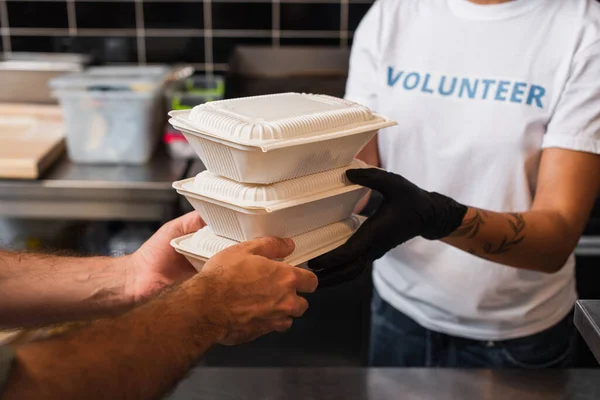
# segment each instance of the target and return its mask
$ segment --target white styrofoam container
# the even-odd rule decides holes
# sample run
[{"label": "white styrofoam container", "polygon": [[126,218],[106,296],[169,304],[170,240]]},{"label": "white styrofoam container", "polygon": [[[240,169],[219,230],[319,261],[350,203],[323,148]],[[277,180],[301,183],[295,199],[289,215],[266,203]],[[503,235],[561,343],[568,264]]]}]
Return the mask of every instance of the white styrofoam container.
[{"label": "white styrofoam container", "polygon": [[217,235],[240,241],[266,236],[289,237],[313,230],[349,217],[355,207],[368,190],[362,186],[353,184],[347,180],[345,173],[350,168],[364,168],[369,166],[361,161],[355,160],[348,166],[269,185],[245,184],[230,180],[207,171],[200,173],[196,177],[173,183],[173,187],[188,200]]},{"label": "white styrofoam container", "polygon": [[312,174],[331,169],[348,165],[354,157],[373,137],[379,129],[395,125],[394,121],[373,113],[368,108],[355,103],[330,96],[292,93],[284,93],[273,95],[259,96],[217,101],[200,105],[191,110],[170,111],[170,123],[183,133],[209,171],[240,182],[268,184]]},{"label": "white styrofoam container", "polygon": [[[365,218],[358,216],[351,216],[343,221],[337,222],[303,234],[292,237],[295,244],[295,249],[293,253],[281,261],[296,266],[305,267],[306,262],[330,251],[344,244],[347,240],[358,228]],[[193,234],[189,234],[172,240],[171,245],[178,253],[183,254],[199,272],[206,261],[219,252],[239,243],[216,235],[208,226]]]}]

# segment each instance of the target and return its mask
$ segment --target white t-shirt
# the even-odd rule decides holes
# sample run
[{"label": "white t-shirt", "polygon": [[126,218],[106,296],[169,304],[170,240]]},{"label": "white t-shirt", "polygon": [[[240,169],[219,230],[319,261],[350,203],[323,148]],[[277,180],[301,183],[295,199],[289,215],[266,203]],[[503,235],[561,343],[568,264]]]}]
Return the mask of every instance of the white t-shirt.
[{"label": "white t-shirt", "polygon": [[[346,97],[398,121],[398,126],[380,131],[378,141],[382,167],[402,175],[426,190],[439,192],[467,205],[500,212],[527,211],[532,205],[541,150],[547,147],[558,147],[600,154],[600,5],[592,0],[517,0],[496,5],[477,5],[466,0],[380,0],[375,2],[355,34]],[[573,255],[557,274],[546,274],[513,268],[486,261],[442,243],[416,238],[390,252],[375,264],[374,283],[382,298],[426,328],[458,336],[483,340],[500,340],[530,335],[546,329],[565,317],[576,300]]]}]

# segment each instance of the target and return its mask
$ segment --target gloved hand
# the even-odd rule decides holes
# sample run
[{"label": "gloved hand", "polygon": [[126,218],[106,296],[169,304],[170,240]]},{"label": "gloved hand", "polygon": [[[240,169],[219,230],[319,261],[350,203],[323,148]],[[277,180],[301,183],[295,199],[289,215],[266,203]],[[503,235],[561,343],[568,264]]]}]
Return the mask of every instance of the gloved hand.
[{"label": "gloved hand", "polygon": [[432,241],[446,237],[459,227],[468,208],[445,196],[434,192],[428,192],[418,187],[401,176],[378,169],[370,169],[353,169],[346,172],[348,178],[351,182],[368,187],[381,193],[383,200],[375,213],[367,219],[352,237],[342,246],[309,262],[308,266],[319,277],[319,288],[330,286],[349,281],[359,276],[373,261],[382,257],[386,252],[415,237],[421,236]]}]

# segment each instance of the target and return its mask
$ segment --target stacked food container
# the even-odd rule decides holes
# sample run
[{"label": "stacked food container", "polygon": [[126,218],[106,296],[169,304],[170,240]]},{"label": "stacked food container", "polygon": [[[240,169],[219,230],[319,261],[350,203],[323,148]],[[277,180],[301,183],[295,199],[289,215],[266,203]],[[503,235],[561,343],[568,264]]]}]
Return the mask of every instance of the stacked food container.
[{"label": "stacked food container", "polygon": [[358,104],[329,96],[293,93],[278,94],[218,101],[199,105],[190,110],[172,111],[170,123],[183,134],[206,166],[207,170],[192,178],[173,183],[174,188],[187,199],[209,225],[196,233],[172,240],[172,245],[180,253],[186,256],[197,269],[201,268],[205,261],[218,252],[239,242],[266,236],[291,237],[296,245],[295,251],[284,261],[298,266],[343,244],[361,223],[360,217],[352,215],[352,211],[367,190],[348,181],[344,172],[352,168],[363,168],[367,166],[353,157],[370,141],[378,130],[396,124]]}]

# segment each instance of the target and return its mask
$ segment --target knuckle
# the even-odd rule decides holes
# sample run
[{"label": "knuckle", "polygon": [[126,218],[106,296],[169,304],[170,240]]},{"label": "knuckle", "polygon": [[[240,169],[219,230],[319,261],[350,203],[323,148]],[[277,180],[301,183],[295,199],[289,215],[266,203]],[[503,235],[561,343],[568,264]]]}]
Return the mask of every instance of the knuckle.
[{"label": "knuckle", "polygon": [[213,258],[219,256],[231,256],[239,254],[244,252],[244,247],[240,244],[236,244],[236,245],[226,248],[222,250],[213,256]]},{"label": "knuckle", "polygon": [[219,264],[225,266],[230,267],[236,264],[236,259],[233,254],[229,253],[225,251],[223,251],[216,254],[208,260],[210,261],[208,262]]},{"label": "knuckle", "polygon": [[307,300],[301,297],[298,297],[296,301],[293,309],[290,315],[292,315],[295,317],[301,317],[306,312],[309,307],[308,302]]},{"label": "knuckle", "polygon": [[297,309],[297,303],[293,300],[295,299],[289,299],[284,302],[282,306],[283,311],[288,315],[291,315],[295,313]]},{"label": "knuckle", "polygon": [[305,298],[301,297],[299,297],[300,301],[300,308],[301,314],[303,314],[307,311],[309,307],[309,303]]},{"label": "knuckle", "polygon": [[297,276],[292,272],[288,272],[285,281],[287,286],[294,289],[296,288],[299,282],[299,280]]},{"label": "knuckle", "polygon": [[275,329],[280,332],[284,332],[288,330],[292,327],[293,323],[293,319],[291,318],[287,318],[285,319],[280,321],[276,323]]},{"label": "knuckle", "polygon": [[254,268],[261,270],[262,272],[270,274],[276,271],[276,266],[272,261],[258,255],[254,255],[249,257],[248,263]]}]

